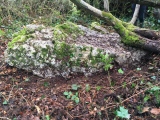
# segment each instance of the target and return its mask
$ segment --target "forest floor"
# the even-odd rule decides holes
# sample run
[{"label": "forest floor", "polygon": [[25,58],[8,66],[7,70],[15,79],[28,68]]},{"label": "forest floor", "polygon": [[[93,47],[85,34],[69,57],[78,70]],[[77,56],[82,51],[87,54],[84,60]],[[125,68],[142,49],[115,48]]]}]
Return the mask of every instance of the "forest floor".
[{"label": "forest floor", "polygon": [[[46,79],[38,77],[32,74],[22,70],[9,66],[4,63],[4,57],[3,55],[6,48],[6,43],[1,42],[0,45],[0,120],[56,120],[112,120],[115,118],[118,120],[119,118],[115,113],[116,110],[123,114],[123,110],[119,110],[120,107],[124,106],[128,111],[132,120],[160,120],[160,55],[151,55],[147,57],[140,63],[135,67],[127,66],[125,67],[116,65],[108,72],[98,73],[90,77],[86,77],[80,74],[75,75],[71,75],[71,78],[67,80],[61,77],[50,78]],[[118,72],[119,68],[123,69]],[[68,100],[66,97],[68,93]],[[124,112],[124,117],[126,114]],[[69,97],[73,97],[72,99]]]}]

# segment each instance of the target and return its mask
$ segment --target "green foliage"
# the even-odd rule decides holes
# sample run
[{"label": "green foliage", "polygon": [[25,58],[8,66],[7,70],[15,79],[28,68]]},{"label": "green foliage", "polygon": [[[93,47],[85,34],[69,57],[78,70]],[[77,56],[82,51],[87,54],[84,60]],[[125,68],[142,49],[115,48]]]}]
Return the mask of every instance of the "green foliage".
[{"label": "green foliage", "polygon": [[129,119],[130,118],[130,114],[129,114],[127,109],[126,109],[122,106],[120,106],[118,111],[117,109],[115,113],[117,117]]},{"label": "green foliage", "polygon": [[62,94],[65,95],[67,99],[70,99],[74,101],[74,102],[78,104],[80,101],[78,96],[78,92],[77,91],[74,95],[70,90],[70,92],[66,91]]},{"label": "green foliage", "polygon": [[126,88],[127,84],[125,81],[122,86],[124,87],[122,88]]},{"label": "green foliage", "polygon": [[108,71],[112,66],[111,62],[112,64],[113,60],[115,59],[107,54],[102,54],[101,52],[103,51],[99,51],[99,52],[94,58],[91,54],[89,57],[89,58],[91,61],[91,62],[93,65],[99,63],[97,62],[101,62],[104,63],[104,67],[103,67],[105,71]]},{"label": "green foliage", "polygon": [[86,92],[89,92],[90,90],[91,89],[89,84],[86,84],[85,88]]},{"label": "green foliage", "polygon": [[151,79],[156,80],[156,76],[151,76]]},{"label": "green foliage", "polygon": [[71,87],[73,91],[74,90],[78,90],[80,87],[80,85],[74,84],[73,83]]},{"label": "green foliage", "polygon": [[124,71],[120,68],[119,70],[118,68],[118,73],[123,74],[124,74]]},{"label": "green foliage", "polygon": [[142,68],[137,68],[137,71],[140,71],[141,69]]},{"label": "green foliage", "polygon": [[[74,101],[77,105],[80,101],[78,96],[78,92],[75,93],[75,94],[70,91],[66,91],[63,93],[64,97],[65,95],[67,99],[72,99],[70,100]],[[71,90],[77,91],[80,87],[80,85],[74,84],[72,84],[71,88],[73,89]]]},{"label": "green foliage", "polygon": [[132,83],[131,86],[133,88],[135,88],[136,84],[134,83]]},{"label": "green foliage", "polygon": [[143,105],[140,105],[136,106],[136,107],[139,113],[142,113],[143,107]]},{"label": "green foliage", "polygon": [[6,101],[5,99],[2,104],[5,105],[9,104],[8,103],[7,99]]},{"label": "green foliage", "polygon": [[149,91],[150,94],[154,96],[155,96],[156,102],[159,107],[160,105],[160,87],[158,86],[153,86]]},{"label": "green foliage", "polygon": [[29,78],[25,78],[25,82],[27,82],[31,80]]},{"label": "green foliage", "polygon": [[[31,21],[35,20],[39,22],[52,23],[52,19],[54,23],[56,20],[61,19],[63,19],[64,18],[60,15],[61,14],[66,14],[72,9],[73,3],[68,0],[44,0],[43,2],[40,0],[29,0],[25,1],[17,0],[12,1],[10,0],[6,0],[3,2],[1,2],[0,8],[4,8],[2,9],[0,9],[0,16],[1,16],[6,19],[4,20],[3,18],[1,22],[6,24],[11,22],[17,19],[18,20],[25,22]],[[58,11],[59,11],[60,14],[58,14],[54,14]],[[15,9],[10,9],[10,8],[14,8]],[[42,17],[39,17],[40,16]],[[56,16],[56,19],[55,18]]]},{"label": "green foliage", "polygon": [[50,120],[50,116],[48,115],[45,116],[46,120]]},{"label": "green foliage", "polygon": [[56,40],[60,41],[65,40],[66,37],[71,36],[74,38],[75,38],[79,35],[83,35],[83,31],[79,29],[79,28],[76,24],[69,22],[64,22],[66,23],[56,25],[54,28],[54,32],[53,32],[55,40]]},{"label": "green foliage", "polygon": [[0,37],[5,35],[5,32],[0,29]]},{"label": "green foliage", "polygon": [[42,84],[46,87],[48,87],[49,86],[49,82],[45,82]]},{"label": "green foliage", "polygon": [[105,55],[101,55],[102,59],[101,59],[104,64],[105,64],[104,69],[105,71],[109,71],[107,70],[112,67],[112,64],[111,63],[113,62],[113,58],[109,57],[109,55],[107,54]]},{"label": "green foliage", "polygon": [[145,103],[150,99],[150,95],[146,95],[143,99],[144,103]]},{"label": "green foliage", "polygon": [[160,87],[156,86],[155,86],[151,88],[151,92],[159,91],[160,89]]},{"label": "green foliage", "polygon": [[11,48],[12,48],[15,43],[22,43],[26,41],[27,39],[27,38],[31,37],[31,36],[25,28],[20,31],[14,34],[13,35],[13,40],[12,41],[8,43],[8,47]]},{"label": "green foliage", "polygon": [[80,20],[78,19],[83,19],[81,18],[81,14],[80,10],[77,10],[77,7],[74,6],[70,12],[69,10],[69,13],[67,15],[67,20],[70,21],[76,22]]},{"label": "green foliage", "polygon": [[101,90],[101,86],[96,86],[96,90],[98,91]]}]

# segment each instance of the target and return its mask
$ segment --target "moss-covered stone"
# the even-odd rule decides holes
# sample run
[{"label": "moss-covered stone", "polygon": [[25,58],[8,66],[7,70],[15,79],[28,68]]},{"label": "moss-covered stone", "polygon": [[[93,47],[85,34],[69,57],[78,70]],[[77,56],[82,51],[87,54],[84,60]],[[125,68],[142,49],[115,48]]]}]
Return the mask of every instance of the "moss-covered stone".
[{"label": "moss-covered stone", "polygon": [[[64,77],[68,77],[70,73],[75,73],[79,72],[86,75],[90,75],[96,72],[107,70],[112,66],[111,64],[114,58],[110,56],[114,55],[118,61],[118,63],[123,63],[123,60],[128,61],[132,57],[129,53],[119,46],[120,42],[119,35],[117,34],[103,34],[97,31],[91,30],[83,26],[79,26],[72,23],[66,23],[58,25],[53,28],[49,27],[44,27],[39,30],[40,25],[28,25],[26,28],[15,34],[13,40],[9,43],[8,47],[5,52],[5,60],[8,64],[12,66],[16,66],[17,68],[24,69],[28,71],[32,71],[33,73],[42,77],[53,77],[57,75],[60,75]],[[114,26],[118,28],[119,30],[119,26]],[[35,37],[29,37],[33,35]]]},{"label": "moss-covered stone", "polygon": [[29,25],[25,28],[18,32],[13,35],[13,39],[8,45],[8,49],[5,51],[6,61],[9,65],[18,67],[19,68],[27,70],[32,71],[40,76],[44,77],[53,76],[61,74],[64,77],[73,72],[80,72],[86,74],[91,74],[97,71],[105,69],[107,64],[108,64],[109,66],[112,61],[108,62],[110,63],[106,62],[108,59],[108,57],[104,57],[108,54],[103,50],[98,49],[91,46],[76,44],[66,42],[66,39],[75,39],[79,36],[84,34],[84,31],[81,30],[79,26],[69,22],[65,22],[67,23],[57,25],[53,28],[47,27],[46,28],[34,25]]}]

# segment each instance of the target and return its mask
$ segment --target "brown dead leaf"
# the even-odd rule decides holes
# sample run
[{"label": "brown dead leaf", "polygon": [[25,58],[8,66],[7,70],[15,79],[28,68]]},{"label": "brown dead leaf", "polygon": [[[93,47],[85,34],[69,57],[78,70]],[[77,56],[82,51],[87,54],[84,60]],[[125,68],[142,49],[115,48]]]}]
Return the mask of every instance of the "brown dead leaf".
[{"label": "brown dead leaf", "polygon": [[142,111],[142,113],[148,112],[150,108],[151,107],[144,107]]},{"label": "brown dead leaf", "polygon": [[73,102],[69,102],[66,107],[68,110],[72,110],[74,107],[74,106]]},{"label": "brown dead leaf", "polygon": [[38,114],[42,113],[41,112],[40,108],[36,105],[35,106],[35,107],[37,111]]},{"label": "brown dead leaf", "polygon": [[0,72],[0,75],[4,75],[17,72],[17,68],[12,68],[14,69],[7,69]]},{"label": "brown dead leaf", "polygon": [[155,115],[160,115],[160,109],[156,108],[152,108],[150,112]]},{"label": "brown dead leaf", "polygon": [[150,111],[150,107],[144,107],[142,111],[142,113],[149,112],[155,115],[160,115],[160,109],[156,108],[152,108]]}]

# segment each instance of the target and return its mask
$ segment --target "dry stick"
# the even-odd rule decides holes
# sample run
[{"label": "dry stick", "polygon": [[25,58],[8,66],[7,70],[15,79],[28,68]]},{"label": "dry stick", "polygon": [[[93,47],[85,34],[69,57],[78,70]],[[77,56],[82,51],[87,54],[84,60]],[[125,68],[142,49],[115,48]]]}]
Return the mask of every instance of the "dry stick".
[{"label": "dry stick", "polygon": [[10,118],[4,117],[0,117],[0,119],[12,120]]},{"label": "dry stick", "polygon": [[[114,105],[107,107],[106,108],[106,109],[116,107],[114,106],[119,106],[121,104],[134,97],[139,95],[139,94],[143,93],[148,90],[154,87],[152,86],[148,88],[147,88],[144,90],[136,94],[135,94],[128,98],[122,101],[122,102],[115,105]],[[160,83],[157,84],[153,86],[157,86],[160,85]]]},{"label": "dry stick", "polygon": [[25,100],[28,105],[30,105],[27,99],[25,98],[24,97],[21,93],[19,93],[24,100]]},{"label": "dry stick", "polygon": [[[126,85],[128,85],[135,82],[140,80],[141,79],[137,79],[131,82],[126,83]],[[134,71],[130,71],[122,80],[124,80],[124,78],[125,78],[132,72]],[[120,86],[114,89],[115,90],[120,89],[118,88],[124,87],[122,86],[124,85]]]},{"label": "dry stick", "polygon": [[[134,71],[130,71],[127,75],[122,78],[122,81],[131,73]],[[131,84],[133,82],[138,81],[136,80],[133,81],[128,83],[125,85]],[[120,89],[118,88],[124,87],[122,86],[124,85],[120,86],[114,89],[115,90]]]},{"label": "dry stick", "polygon": [[[128,98],[122,101],[121,104],[134,97],[142,93],[143,93],[148,90],[154,87],[152,86],[148,88],[146,88],[146,89],[142,91],[137,93],[138,94],[135,94]],[[155,84],[157,85],[153,85],[156,86],[160,85],[160,83]]]}]

